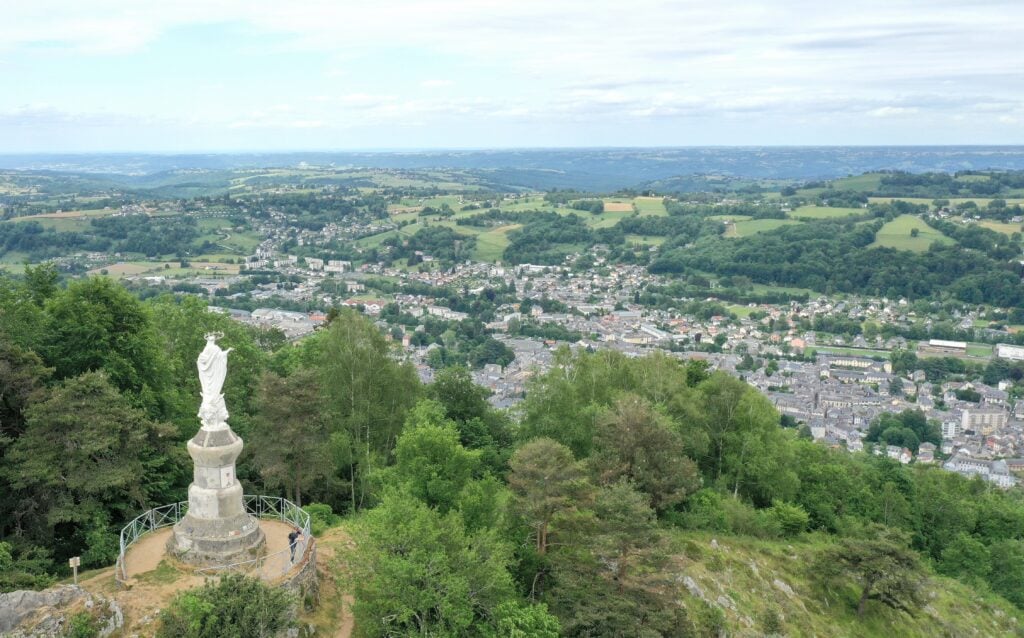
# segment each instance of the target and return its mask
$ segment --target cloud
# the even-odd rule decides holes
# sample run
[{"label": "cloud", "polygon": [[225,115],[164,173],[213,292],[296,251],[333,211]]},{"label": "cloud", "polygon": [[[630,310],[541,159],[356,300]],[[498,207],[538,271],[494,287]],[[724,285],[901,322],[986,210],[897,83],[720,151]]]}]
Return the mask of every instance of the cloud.
[{"label": "cloud", "polygon": [[[1020,117],[1024,96],[1024,4],[1007,0],[931,0],[923,12],[921,0],[866,0],[850,5],[797,0],[731,0],[716,4],[695,0],[518,0],[381,0],[369,4],[326,0],[177,0],[168,3],[127,0],[37,0],[6,3],[0,25],[0,121],[14,127],[47,120],[69,129],[79,120],[95,127],[110,118],[132,117],[137,121],[187,119],[210,127],[346,130],[380,125],[445,126],[458,136],[462,124],[476,123],[485,132],[494,120],[552,124],[587,123],[596,137],[628,122],[717,124],[727,131],[738,120],[801,132],[810,120],[844,133],[854,124],[887,128],[920,118],[952,123],[965,113],[987,113],[987,121]],[[166,78],[167,90],[148,95],[137,77],[112,71],[117,65],[166,45],[190,30],[202,30],[206,38],[225,30],[252,43],[241,50],[217,51],[228,56],[222,65],[240,72]],[[62,61],[89,80],[61,92],[59,79],[48,92],[42,80],[4,83],[9,68],[26,68],[25,78],[49,78]],[[295,69],[250,73],[275,57],[304,60]],[[19,100],[37,100],[50,104],[54,113],[14,113]],[[215,81],[223,84],[213,99],[195,87]],[[286,98],[291,109],[278,112],[265,103]],[[958,130],[970,132],[968,116]]]},{"label": "cloud", "polygon": [[879,118],[902,117],[920,114],[920,108],[914,107],[884,106],[868,111],[869,116]]}]

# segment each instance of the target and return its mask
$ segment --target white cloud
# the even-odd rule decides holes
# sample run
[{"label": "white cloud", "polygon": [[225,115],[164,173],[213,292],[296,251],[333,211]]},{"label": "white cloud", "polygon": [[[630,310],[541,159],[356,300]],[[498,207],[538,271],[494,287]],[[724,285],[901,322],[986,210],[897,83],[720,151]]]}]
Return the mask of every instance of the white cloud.
[{"label": "white cloud", "polygon": [[899,117],[904,117],[919,114],[921,109],[914,107],[884,106],[868,111],[868,115],[878,118]]},{"label": "white cloud", "polygon": [[[95,90],[120,97],[109,103],[137,118],[192,118],[210,124],[240,127],[349,128],[383,123],[424,125],[455,120],[518,119],[550,123],[595,122],[608,127],[626,120],[721,121],[772,119],[772,124],[830,120],[842,132],[857,120],[888,128],[926,116],[954,124],[964,112],[989,113],[987,120],[1011,124],[1020,119],[1024,97],[1024,4],[1012,1],[874,0],[834,5],[813,0],[729,0],[710,4],[701,0],[518,0],[382,0],[366,3],[331,0],[175,0],[169,3],[128,0],[0,0],[0,65],[33,67],[41,54],[97,66],[151,49],[187,27],[231,28],[271,51],[306,55],[319,74],[315,85],[293,87],[288,112],[273,112],[259,86],[231,77],[217,78],[231,102],[202,101],[184,84],[178,88],[179,100],[141,99],[128,107],[123,99],[135,90],[130,78],[108,79]],[[397,82],[371,78],[376,65],[397,57],[408,61],[408,76]],[[6,85],[0,73],[0,109],[10,109],[20,87]],[[69,89],[61,112],[89,111]]]}]

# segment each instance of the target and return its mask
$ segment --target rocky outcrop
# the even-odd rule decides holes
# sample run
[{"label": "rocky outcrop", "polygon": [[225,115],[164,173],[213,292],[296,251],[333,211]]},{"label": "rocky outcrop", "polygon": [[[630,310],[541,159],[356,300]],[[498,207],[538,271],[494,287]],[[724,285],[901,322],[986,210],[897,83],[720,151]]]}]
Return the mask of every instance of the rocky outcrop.
[{"label": "rocky outcrop", "polygon": [[0,595],[0,635],[9,638],[45,638],[63,636],[71,619],[79,613],[92,617],[101,637],[109,636],[123,626],[123,613],[115,601],[89,592],[77,586],[66,585],[39,591],[16,591]]}]

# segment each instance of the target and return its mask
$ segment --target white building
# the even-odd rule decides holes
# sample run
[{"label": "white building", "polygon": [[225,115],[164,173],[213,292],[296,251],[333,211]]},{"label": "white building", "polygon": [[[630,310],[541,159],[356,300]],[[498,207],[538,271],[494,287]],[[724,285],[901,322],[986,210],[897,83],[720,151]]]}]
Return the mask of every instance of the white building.
[{"label": "white building", "polygon": [[995,355],[1000,358],[1018,361],[1024,361],[1024,347],[1020,346],[1005,344],[997,344],[995,350]]},{"label": "white building", "polygon": [[943,465],[944,469],[962,474],[966,476],[980,476],[985,480],[993,483],[1002,488],[1008,488],[1017,484],[1017,478],[1011,474],[1006,462],[1001,460],[991,461],[976,459],[961,454],[957,454]]},{"label": "white building", "polygon": [[961,421],[961,428],[965,431],[969,430],[986,434],[990,434],[1002,428],[1006,425],[1008,418],[1008,414],[1003,410],[986,408],[964,410]]}]

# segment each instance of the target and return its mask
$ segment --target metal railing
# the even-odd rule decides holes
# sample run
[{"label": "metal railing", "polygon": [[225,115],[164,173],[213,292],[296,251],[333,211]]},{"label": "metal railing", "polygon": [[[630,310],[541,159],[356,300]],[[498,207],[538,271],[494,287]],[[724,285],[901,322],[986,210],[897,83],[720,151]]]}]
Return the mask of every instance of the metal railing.
[{"label": "metal railing", "polygon": [[127,580],[127,567],[125,558],[128,548],[132,545],[142,536],[157,529],[175,524],[184,516],[188,508],[188,501],[183,501],[155,508],[142,513],[121,529],[120,536],[120,549],[116,564],[116,574],[119,580]]},{"label": "metal railing", "polygon": [[[287,573],[293,565],[293,556],[302,561],[311,538],[311,516],[300,507],[284,498],[258,495],[245,495],[243,499],[246,512],[260,519],[274,519],[291,524],[302,531],[302,540],[297,543],[293,553],[291,546],[273,554],[235,563],[199,568],[196,573],[211,574],[226,571],[249,571],[257,569],[261,578],[272,579]],[[128,580],[126,556],[127,550],[144,535],[155,530],[175,524],[183,518],[188,510],[188,502],[184,501],[155,508],[142,513],[122,528],[120,535],[120,549],[116,564],[115,574],[118,580],[124,581]]]}]

